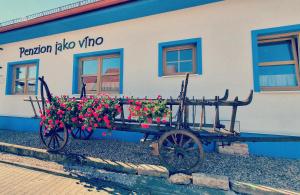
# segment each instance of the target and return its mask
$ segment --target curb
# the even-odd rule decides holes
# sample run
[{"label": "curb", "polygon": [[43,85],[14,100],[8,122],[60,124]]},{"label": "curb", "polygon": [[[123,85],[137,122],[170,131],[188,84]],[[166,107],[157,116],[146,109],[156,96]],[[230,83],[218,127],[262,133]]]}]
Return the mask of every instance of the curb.
[{"label": "curb", "polygon": [[[27,156],[32,157],[43,160],[53,161],[61,163],[74,163],[86,166],[89,166],[119,173],[123,173],[136,175],[156,177],[163,178],[169,178],[169,173],[166,167],[148,164],[138,164],[128,163],[99,158],[90,157],[86,157],[78,155],[71,154],[57,153],[50,153],[43,149],[40,149],[17,145],[0,142],[0,151],[23,156]],[[266,186],[253,184],[229,180],[231,190],[238,193],[245,194],[253,194],[258,195],[262,194],[273,195],[277,194],[284,195],[299,195],[300,193],[282,189],[277,189]],[[67,173],[56,170],[46,169],[30,165],[20,163],[16,163],[4,161],[0,161],[1,162],[22,167],[32,169],[49,173],[52,173],[67,177],[73,177]]]}]

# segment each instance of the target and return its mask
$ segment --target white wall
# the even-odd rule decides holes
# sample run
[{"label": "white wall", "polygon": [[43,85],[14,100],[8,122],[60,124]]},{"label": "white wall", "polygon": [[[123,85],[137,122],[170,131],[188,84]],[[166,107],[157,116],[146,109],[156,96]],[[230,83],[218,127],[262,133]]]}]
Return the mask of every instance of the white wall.
[{"label": "white wall", "polygon": [[[232,97],[237,95],[246,98],[253,87],[252,50],[251,43],[251,30],[296,24],[300,24],[299,12],[300,8],[300,0],[225,0],[225,1],[172,12],[96,27],[14,43],[2,45],[4,49],[1,53],[0,65],[5,65],[1,71],[4,76],[0,82],[0,115],[19,116],[32,116],[30,104],[22,102],[23,96],[5,96],[6,62],[40,58],[40,75],[44,75],[51,89],[54,94],[72,94],[72,76],[73,54],[94,51],[124,48],[124,95],[145,96],[155,96],[160,93],[163,97],[178,96],[180,81],[185,77],[178,77],[158,78],[158,43],[184,39],[202,37],[203,76],[191,76],[188,95],[197,97],[223,95],[225,88],[230,89]],[[238,119],[241,123],[241,131],[276,134],[300,135],[299,121],[300,113],[300,92],[269,92],[255,93],[253,103],[249,106],[241,108],[238,112]],[[65,38],[69,40],[80,40],[87,35],[93,37],[104,36],[104,44],[97,48],[79,49],[78,48],[60,53],[56,56],[52,54],[48,54],[19,58],[19,47],[29,48],[38,45],[52,44]],[[220,119],[231,119],[226,110]]]}]

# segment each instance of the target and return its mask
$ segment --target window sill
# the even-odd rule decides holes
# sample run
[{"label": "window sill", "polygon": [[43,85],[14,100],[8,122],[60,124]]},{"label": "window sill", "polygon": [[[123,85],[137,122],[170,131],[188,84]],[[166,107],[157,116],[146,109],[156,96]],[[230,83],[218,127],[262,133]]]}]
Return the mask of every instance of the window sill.
[{"label": "window sill", "polygon": [[[174,78],[178,77],[181,78],[185,78],[186,76],[186,74],[182,75],[173,75],[161,76],[161,78]],[[202,75],[200,74],[189,74],[190,77],[199,77]]]},{"label": "window sill", "polygon": [[288,91],[264,91],[256,92],[256,94],[300,94],[300,90],[292,90]]}]

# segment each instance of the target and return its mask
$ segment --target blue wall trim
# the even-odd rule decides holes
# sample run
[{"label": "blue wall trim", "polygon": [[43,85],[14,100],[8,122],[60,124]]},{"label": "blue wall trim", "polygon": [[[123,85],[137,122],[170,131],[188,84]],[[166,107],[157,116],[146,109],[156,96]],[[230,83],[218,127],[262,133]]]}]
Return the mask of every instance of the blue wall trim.
[{"label": "blue wall trim", "polygon": [[[296,159],[300,159],[300,142],[258,142],[254,143],[252,142],[248,142],[249,150],[250,154],[254,155],[274,157],[287,158]],[[32,118],[21,117],[7,116],[0,116],[0,129],[12,130],[17,131],[38,131],[39,127],[40,119]],[[144,136],[140,133],[126,132],[114,130],[112,132],[112,136],[108,136],[104,139],[115,139],[124,141],[137,142]],[[241,133],[241,136],[246,137],[252,137],[256,136],[261,137],[273,136],[275,135],[263,134],[245,133]],[[96,131],[94,137],[97,138],[102,138],[101,133],[107,130],[100,129]],[[212,144],[204,149],[209,152],[213,150],[215,146]],[[282,136],[281,134],[277,136]]]},{"label": "blue wall trim", "polygon": [[270,28],[264,29],[252,30],[251,34],[252,40],[252,46],[253,66],[253,71],[254,91],[256,92],[260,92],[259,77],[259,68],[258,64],[259,62],[258,49],[258,45],[257,38],[260,36],[277,34],[286,33],[297,31],[300,31],[300,24],[298,24],[294,25],[285,26]]},{"label": "blue wall trim", "polygon": [[[263,156],[274,157],[287,158],[296,159],[300,159],[300,142],[255,142],[257,143],[251,142],[246,142],[248,145],[249,153],[254,155]],[[261,137],[266,137],[275,136],[282,137],[282,135],[275,135],[263,134],[245,133],[241,133],[242,138],[243,137],[255,137],[253,136]]]},{"label": "blue wall trim", "polygon": [[6,95],[12,95],[12,90],[13,82],[12,84],[13,78],[13,66],[18,65],[35,64],[36,64],[36,82],[35,95],[39,94],[38,93],[38,85],[39,67],[39,59],[34,59],[30,60],[20,61],[13,62],[9,62],[7,65],[7,69],[6,86]]},{"label": "blue wall trim", "polygon": [[143,17],[176,10],[197,6],[220,1],[224,0],[165,0],[137,0],[131,2],[98,10],[66,18],[45,23],[11,31],[1,33],[0,38],[0,44],[15,42],[25,40],[66,32],[97,26],[132,19]]},{"label": "blue wall trim", "polygon": [[195,44],[196,46],[196,63],[197,65],[196,74],[202,75],[202,44],[201,46],[202,41],[201,38],[191,38],[193,39],[189,39],[174,41],[159,43],[158,48],[158,75],[159,77],[163,76],[163,49],[168,47],[172,47],[190,44]]},{"label": "blue wall trim", "polygon": [[79,94],[80,92],[78,89],[78,85],[79,71],[78,73],[79,67],[79,59],[82,58],[98,56],[114,54],[116,54],[120,55],[120,89],[119,93],[122,94],[123,94],[123,82],[124,58],[124,49],[122,48],[118,48],[120,49],[115,49],[109,50],[99,51],[84,53],[74,54],[73,59],[73,73],[72,92],[74,94]]}]

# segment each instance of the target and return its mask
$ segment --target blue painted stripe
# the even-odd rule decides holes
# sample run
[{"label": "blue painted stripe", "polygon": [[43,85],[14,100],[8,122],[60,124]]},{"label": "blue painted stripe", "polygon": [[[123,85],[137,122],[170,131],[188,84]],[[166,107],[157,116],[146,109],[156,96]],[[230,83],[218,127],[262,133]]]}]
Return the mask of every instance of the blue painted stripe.
[{"label": "blue painted stripe", "polygon": [[123,83],[124,61],[124,49],[122,48],[118,48],[120,49],[116,49],[99,51],[84,53],[74,54],[73,59],[73,74],[72,93],[75,94],[79,94],[80,92],[78,88],[79,78],[79,62],[80,58],[92,57],[99,56],[107,55],[116,54],[120,55],[120,89],[119,93],[122,94],[123,94]]},{"label": "blue painted stripe", "polygon": [[13,62],[9,62],[7,65],[7,70],[6,85],[6,89],[5,94],[8,95],[12,95],[13,83],[13,77],[14,79],[13,71],[13,67],[16,65],[20,65],[35,64],[36,66],[36,78],[35,95],[39,94],[38,93],[38,85],[39,67],[39,59],[33,59],[31,60],[19,61]]},{"label": "blue painted stripe", "polygon": [[180,46],[185,45],[194,44],[196,47],[196,63],[197,65],[196,74],[202,75],[202,45],[201,47],[202,42],[201,38],[190,38],[192,39],[187,39],[174,41],[159,43],[158,48],[158,75],[159,77],[163,76],[163,50],[164,48]]},{"label": "blue painted stripe", "polygon": [[5,32],[0,34],[0,44],[15,42],[25,40],[66,32],[112,23],[132,19],[153,15],[176,10],[202,5],[215,2],[221,1],[223,0],[162,0],[137,0],[131,2],[94,11],[66,18],[45,23],[11,31]]},{"label": "blue painted stripe", "polygon": [[[261,156],[275,157],[286,158],[296,159],[300,159],[300,142],[251,142],[247,142],[250,154]],[[263,134],[245,133],[241,133],[242,138],[243,137],[255,137],[253,136],[261,137],[268,137],[275,136],[282,137],[282,135],[275,135]]]},{"label": "blue painted stripe", "polygon": [[36,118],[19,117],[7,116],[0,116],[0,129],[12,130],[17,131],[38,131],[39,129],[40,119]]},{"label": "blue painted stripe", "polygon": [[[255,155],[263,156],[276,157],[296,159],[300,159],[300,142],[247,142],[249,149],[250,154]],[[3,129],[19,131],[38,131],[40,119],[22,117],[6,116],[0,116],[0,129]],[[140,133],[126,132],[114,130],[112,132],[112,136],[108,136],[104,139],[115,139],[125,141],[134,142],[138,142],[142,138],[143,134]],[[264,137],[277,136],[275,135],[263,134],[245,133],[241,133],[241,137],[253,137],[255,136],[260,137]],[[106,132],[108,130],[104,130],[98,129],[100,130],[96,130],[94,137],[97,138],[104,138],[101,136],[102,132]],[[213,151],[215,147],[214,142],[210,145],[205,147],[205,151],[209,152]],[[277,135],[278,137],[283,136],[281,135]]]}]

